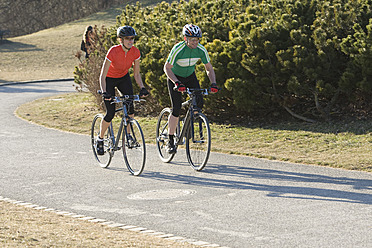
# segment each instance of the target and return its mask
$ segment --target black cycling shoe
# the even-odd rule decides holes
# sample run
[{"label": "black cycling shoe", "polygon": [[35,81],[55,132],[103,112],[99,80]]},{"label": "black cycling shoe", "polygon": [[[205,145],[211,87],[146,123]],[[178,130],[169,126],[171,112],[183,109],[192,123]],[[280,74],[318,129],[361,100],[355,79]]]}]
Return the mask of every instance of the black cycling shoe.
[{"label": "black cycling shoe", "polygon": [[97,147],[96,151],[97,149],[97,154],[100,155],[104,155],[104,144],[102,139],[102,141],[98,140],[97,141]]},{"label": "black cycling shoe", "polygon": [[176,144],[175,146],[174,141],[169,140],[168,144],[167,145],[167,152],[170,154],[175,154],[177,151]]}]

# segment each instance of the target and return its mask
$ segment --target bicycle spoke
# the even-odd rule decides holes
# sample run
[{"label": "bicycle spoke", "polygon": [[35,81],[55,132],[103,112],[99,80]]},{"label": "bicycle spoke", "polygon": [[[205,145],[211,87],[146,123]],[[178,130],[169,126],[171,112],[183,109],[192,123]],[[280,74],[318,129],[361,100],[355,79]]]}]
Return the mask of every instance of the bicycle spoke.
[{"label": "bicycle spoke", "polygon": [[171,161],[173,158],[175,154],[169,154],[167,151],[167,145],[169,140],[168,131],[168,119],[172,111],[168,108],[164,108],[166,109],[163,109],[158,118],[156,132],[156,140],[157,148],[159,156],[162,161],[167,163]]},{"label": "bicycle spoke", "polygon": [[136,175],[136,176],[141,174],[143,170],[145,165],[146,155],[146,151],[145,142],[142,130],[139,124],[136,120],[132,119],[128,124],[130,128],[129,129],[129,133],[126,129],[123,131],[122,140],[123,147],[122,147],[124,159],[127,167],[131,174]]},{"label": "bicycle spoke", "polygon": [[112,147],[113,145],[111,139],[110,140],[111,127],[109,127],[104,135],[104,154],[102,155],[98,155],[97,152],[97,136],[99,135],[101,122],[104,116],[101,114],[99,114],[94,117],[92,124],[91,133],[91,143],[94,156],[99,165],[104,168],[108,167],[111,161],[112,157]]},{"label": "bicycle spoke", "polygon": [[192,168],[198,171],[202,170],[205,166],[208,160],[210,152],[211,146],[211,141],[209,124],[207,118],[203,114],[199,113],[194,115],[194,119],[188,131],[189,137],[186,141],[186,151],[188,160]]}]

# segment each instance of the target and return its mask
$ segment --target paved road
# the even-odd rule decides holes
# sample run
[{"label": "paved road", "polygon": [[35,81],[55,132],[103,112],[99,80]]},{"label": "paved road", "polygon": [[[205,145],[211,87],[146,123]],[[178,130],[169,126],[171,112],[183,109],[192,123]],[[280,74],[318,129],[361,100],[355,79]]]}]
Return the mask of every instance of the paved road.
[{"label": "paved road", "polygon": [[49,95],[72,91],[72,82],[51,82],[16,85],[0,86],[1,121],[0,138],[1,150],[0,171],[0,196],[33,203],[39,205],[127,224],[230,247],[372,247],[372,174],[313,166],[301,165],[214,153],[211,154],[210,161],[203,172],[195,172],[188,165],[184,151],[180,150],[172,164],[160,163],[154,146],[148,145],[148,158],[145,171],[140,177],[130,176],[123,163],[121,153],[116,153],[110,169],[103,169],[96,165],[90,150],[89,137],[50,129],[28,123],[15,117],[13,113],[20,104]]}]

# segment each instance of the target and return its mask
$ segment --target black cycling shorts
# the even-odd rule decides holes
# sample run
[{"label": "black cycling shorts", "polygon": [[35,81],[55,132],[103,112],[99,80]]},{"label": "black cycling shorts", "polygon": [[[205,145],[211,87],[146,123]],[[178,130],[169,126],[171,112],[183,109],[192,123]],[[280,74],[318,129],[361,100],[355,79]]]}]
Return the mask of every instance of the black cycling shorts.
[{"label": "black cycling shorts", "polygon": [[[121,78],[114,78],[106,77],[106,92],[113,96],[115,95],[115,87],[120,91],[122,95],[133,95],[133,87],[131,79],[128,72],[127,74],[126,74],[126,75]],[[104,101],[106,108],[106,114],[104,118],[105,122],[111,122],[115,115],[115,104],[111,104],[110,101]],[[127,107],[128,109],[128,114],[133,114],[134,112],[134,106],[132,101]]]},{"label": "black cycling shorts", "polygon": [[[181,108],[182,106],[182,93],[177,91],[173,89],[175,85],[169,78],[167,80],[168,88],[171,100],[172,106],[172,115],[176,117],[179,117]],[[184,84],[186,88],[200,88],[200,85],[195,73],[194,71],[191,75],[185,78],[176,75],[179,81],[180,81]],[[197,95],[196,102],[197,100],[197,105],[201,110],[203,106],[203,97],[200,93],[200,95]]]}]

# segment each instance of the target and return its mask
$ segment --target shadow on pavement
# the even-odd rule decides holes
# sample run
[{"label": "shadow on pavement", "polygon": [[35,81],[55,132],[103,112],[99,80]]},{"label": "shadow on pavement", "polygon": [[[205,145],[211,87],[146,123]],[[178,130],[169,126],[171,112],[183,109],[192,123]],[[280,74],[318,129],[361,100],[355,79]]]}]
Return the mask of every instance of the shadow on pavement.
[{"label": "shadow on pavement", "polygon": [[[179,174],[156,172],[145,172],[141,175],[156,180],[186,184],[206,187],[248,190],[254,190],[267,192],[267,197],[275,197],[292,198],[325,201],[345,202],[367,204],[372,204],[372,180],[364,179],[358,179],[343,177],[334,177],[314,174],[295,172],[290,172],[283,170],[262,169],[247,167],[213,164],[209,164],[200,174],[200,176],[179,175]],[[294,183],[312,183],[330,185],[348,185],[357,190],[371,190],[371,193],[360,193],[334,189],[327,189],[330,187],[318,188],[307,186],[292,186]],[[272,182],[278,181],[280,185],[270,185],[250,182],[249,178],[257,182],[257,179],[268,180]],[[210,173],[216,175],[224,176],[224,179],[217,179],[204,177],[206,173]],[[289,186],[282,186],[288,182]]]},{"label": "shadow on pavement", "polygon": [[[49,93],[49,92],[53,93],[66,92],[66,87],[70,81],[72,92],[74,88],[75,88],[73,84],[73,79],[59,79],[55,80],[39,80],[24,82],[12,82],[4,81],[0,80],[0,93],[28,93],[30,92],[35,93],[39,92],[42,93]],[[52,83],[54,82],[65,82],[65,86],[64,84],[63,87],[58,88],[54,87],[49,87],[44,84]],[[40,87],[40,84],[43,84],[43,87]],[[27,87],[24,86],[27,84]]]}]

